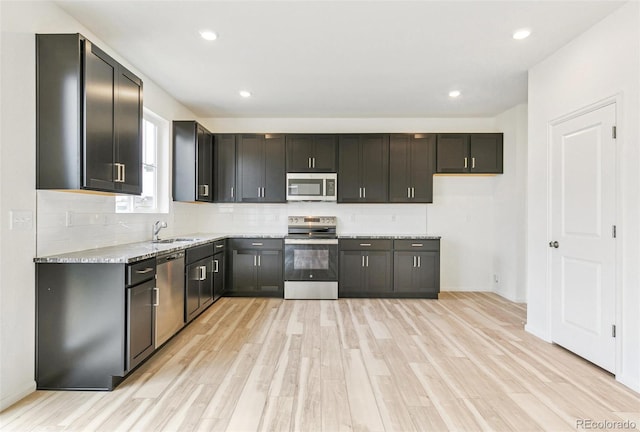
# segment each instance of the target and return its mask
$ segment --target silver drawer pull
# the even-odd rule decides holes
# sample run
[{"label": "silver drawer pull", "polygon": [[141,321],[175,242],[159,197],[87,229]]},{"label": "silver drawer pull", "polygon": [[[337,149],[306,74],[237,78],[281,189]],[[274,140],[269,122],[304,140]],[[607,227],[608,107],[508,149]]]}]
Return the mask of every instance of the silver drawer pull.
[{"label": "silver drawer pull", "polygon": [[216,248],[222,248],[225,246],[223,245],[216,245]]},{"label": "silver drawer pull", "polygon": [[252,243],[252,246],[263,246],[263,243],[261,242],[256,242]]},{"label": "silver drawer pull", "polygon": [[421,243],[412,243],[411,246],[414,247],[422,247],[425,246]]},{"label": "silver drawer pull", "polygon": [[145,274],[150,272],[154,270],[152,267],[148,267],[143,270],[136,270],[135,273],[138,274]]},{"label": "silver drawer pull", "polygon": [[363,247],[368,247],[372,245],[371,243],[360,243],[359,245]]}]

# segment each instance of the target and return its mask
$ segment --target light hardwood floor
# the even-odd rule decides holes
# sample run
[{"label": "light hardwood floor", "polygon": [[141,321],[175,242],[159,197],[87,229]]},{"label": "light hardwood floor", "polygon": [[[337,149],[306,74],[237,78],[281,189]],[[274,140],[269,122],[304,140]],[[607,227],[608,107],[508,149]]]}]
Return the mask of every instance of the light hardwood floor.
[{"label": "light hardwood floor", "polygon": [[625,422],[640,428],[640,396],[616,382],[611,375],[559,347],[545,343],[523,331],[526,308],[489,293],[443,293],[440,300],[341,299],[337,301],[288,301],[273,299],[222,298],[130,376],[114,392],[69,392],[37,391],[0,415],[1,430],[157,431],[373,431],[580,430],[577,420]]}]

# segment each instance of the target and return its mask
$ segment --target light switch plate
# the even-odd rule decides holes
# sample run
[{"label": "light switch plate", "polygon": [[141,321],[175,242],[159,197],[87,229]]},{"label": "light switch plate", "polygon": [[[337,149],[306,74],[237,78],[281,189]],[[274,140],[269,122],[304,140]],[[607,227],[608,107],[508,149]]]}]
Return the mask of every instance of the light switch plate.
[{"label": "light switch plate", "polygon": [[10,210],[10,229],[12,230],[29,231],[33,229],[33,212],[29,210]]}]

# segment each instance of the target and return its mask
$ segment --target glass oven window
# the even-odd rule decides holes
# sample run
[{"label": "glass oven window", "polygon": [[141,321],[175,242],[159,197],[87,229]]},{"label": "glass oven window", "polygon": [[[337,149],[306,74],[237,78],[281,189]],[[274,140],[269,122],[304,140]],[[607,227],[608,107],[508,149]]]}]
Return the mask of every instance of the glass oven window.
[{"label": "glass oven window", "polygon": [[300,249],[294,249],[294,255],[293,266],[295,270],[329,270],[329,250]]},{"label": "glass oven window", "polygon": [[289,194],[295,196],[322,196],[323,192],[323,181],[320,179],[298,179],[294,180],[290,180],[288,185],[289,189]]}]

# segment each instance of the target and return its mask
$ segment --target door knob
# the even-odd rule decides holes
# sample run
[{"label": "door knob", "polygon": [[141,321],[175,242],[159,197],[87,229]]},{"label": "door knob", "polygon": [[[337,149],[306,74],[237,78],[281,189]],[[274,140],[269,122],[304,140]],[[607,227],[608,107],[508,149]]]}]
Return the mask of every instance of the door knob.
[{"label": "door knob", "polygon": [[559,246],[559,245],[558,241],[552,241],[550,242],[549,243],[549,247],[558,248]]}]

